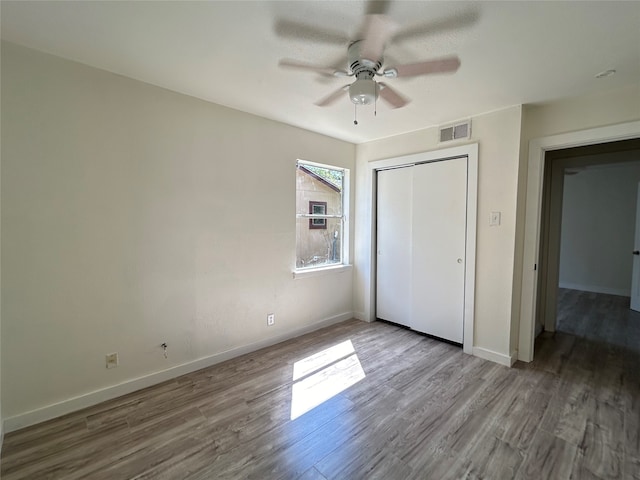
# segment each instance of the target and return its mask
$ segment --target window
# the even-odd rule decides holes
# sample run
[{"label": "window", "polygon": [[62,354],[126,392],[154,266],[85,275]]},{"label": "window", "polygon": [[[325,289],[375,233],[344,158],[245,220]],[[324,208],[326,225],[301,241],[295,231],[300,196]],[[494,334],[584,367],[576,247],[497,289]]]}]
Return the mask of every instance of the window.
[{"label": "window", "polygon": [[296,270],[316,268],[342,264],[347,262],[345,247],[346,206],[348,203],[345,192],[348,187],[348,170],[299,160],[296,167]]},{"label": "window", "polygon": [[[309,213],[313,215],[326,215],[327,202],[313,201],[309,201]],[[326,218],[309,218],[309,229],[326,229]]]}]

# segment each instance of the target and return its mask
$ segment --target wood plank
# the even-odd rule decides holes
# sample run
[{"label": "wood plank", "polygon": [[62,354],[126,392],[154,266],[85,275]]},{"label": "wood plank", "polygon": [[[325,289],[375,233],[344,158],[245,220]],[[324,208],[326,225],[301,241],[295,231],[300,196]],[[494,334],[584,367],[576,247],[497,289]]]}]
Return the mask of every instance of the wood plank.
[{"label": "wood plank", "polygon": [[505,413],[496,426],[494,433],[497,437],[513,447],[523,451],[527,451],[546,412],[551,400],[551,394],[541,391],[524,389],[517,392],[508,406]]},{"label": "wood plank", "polygon": [[576,446],[582,442],[588,419],[594,417],[596,406],[596,400],[591,394],[588,385],[588,379],[591,373],[578,369],[572,369],[572,375],[563,379],[557,393],[550,401],[542,420],[540,428]]},{"label": "wood plank", "polygon": [[515,478],[517,472],[524,459],[523,453],[509,444],[489,435],[488,435],[484,441],[480,442],[479,447],[471,453],[471,466],[465,478],[492,479],[510,479]]},{"label": "wood plank", "polygon": [[636,457],[627,456],[624,468],[624,476],[625,480],[640,480],[640,458]]},{"label": "wood plank", "polygon": [[624,453],[623,452],[623,413],[614,407],[607,404],[598,403],[596,414],[596,420],[588,422],[580,448],[579,466],[600,478],[613,479],[622,478]]},{"label": "wood plank", "polygon": [[549,479],[569,479],[572,471],[574,462],[578,449],[576,446],[543,430],[539,429],[534,438],[522,464],[517,472],[517,478],[525,479],[538,480],[542,478]]},{"label": "wood plank", "polygon": [[581,445],[580,467],[592,473],[596,476],[601,478],[612,479],[622,478],[623,464],[623,454],[611,448],[606,442],[607,433],[601,428],[594,424],[589,423],[585,432],[585,437],[582,447]]},{"label": "wood plank", "polygon": [[300,480],[327,480],[327,478],[320,473],[315,467],[312,467],[304,473],[297,479]]}]

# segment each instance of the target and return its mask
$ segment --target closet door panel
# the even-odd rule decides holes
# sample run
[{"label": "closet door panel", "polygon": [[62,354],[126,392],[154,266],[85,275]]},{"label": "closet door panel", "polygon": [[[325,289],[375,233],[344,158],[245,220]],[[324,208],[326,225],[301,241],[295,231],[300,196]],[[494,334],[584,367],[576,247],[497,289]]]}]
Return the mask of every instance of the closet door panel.
[{"label": "closet door panel", "polygon": [[376,317],[381,319],[411,327],[411,253],[412,223],[412,168],[399,168],[390,170],[378,171],[377,176],[377,299]]},{"label": "closet door panel", "polygon": [[417,165],[413,168],[412,249],[412,261],[411,282],[412,286],[411,313],[412,329],[459,343],[463,342],[464,307],[467,180],[467,157]]}]

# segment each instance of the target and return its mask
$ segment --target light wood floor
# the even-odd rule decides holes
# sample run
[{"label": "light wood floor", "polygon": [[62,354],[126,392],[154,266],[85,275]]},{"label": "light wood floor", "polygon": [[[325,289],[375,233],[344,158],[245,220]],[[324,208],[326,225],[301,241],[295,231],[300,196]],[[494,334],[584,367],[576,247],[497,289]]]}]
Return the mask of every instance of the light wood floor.
[{"label": "light wood floor", "polygon": [[[563,333],[538,338],[535,362],[507,368],[462,353],[460,349],[381,322],[370,324],[352,320],[64,417],[6,435],[2,455],[2,479],[245,479],[459,479],[463,478],[506,479],[640,479],[640,359],[637,345],[604,343],[597,339]],[[301,417],[290,421],[293,363],[350,338],[367,377]],[[601,323],[621,314],[613,303],[597,307]],[[637,324],[626,326],[637,334]]]}]

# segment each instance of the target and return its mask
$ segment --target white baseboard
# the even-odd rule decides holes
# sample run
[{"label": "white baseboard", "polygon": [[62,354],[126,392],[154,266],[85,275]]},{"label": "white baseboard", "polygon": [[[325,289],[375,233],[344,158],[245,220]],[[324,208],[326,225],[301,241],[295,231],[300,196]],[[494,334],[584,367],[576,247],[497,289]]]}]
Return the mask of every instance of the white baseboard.
[{"label": "white baseboard", "polygon": [[512,367],[518,359],[518,350],[515,350],[511,352],[510,357],[510,365],[508,366]]},{"label": "white baseboard", "polygon": [[613,288],[602,286],[586,285],[564,282],[560,282],[558,287],[562,288],[583,291],[597,293],[607,294],[621,296],[630,297],[630,289]]},{"label": "white baseboard", "polygon": [[513,366],[513,365],[517,359],[517,352],[513,352],[509,355],[507,355],[490,350],[479,347],[473,347],[473,355],[483,359],[487,360],[509,367]]},{"label": "white baseboard", "polygon": [[363,321],[370,321],[366,318],[365,313],[366,312],[354,312],[353,314],[354,318]]},{"label": "white baseboard", "polygon": [[64,415],[157,384],[216,364],[314,331],[355,317],[352,312],[346,312],[294,330],[246,345],[238,347],[174,367],[137,378],[115,385],[74,397],[63,401],[7,418],[3,421],[4,427],[3,432],[10,432]]}]

